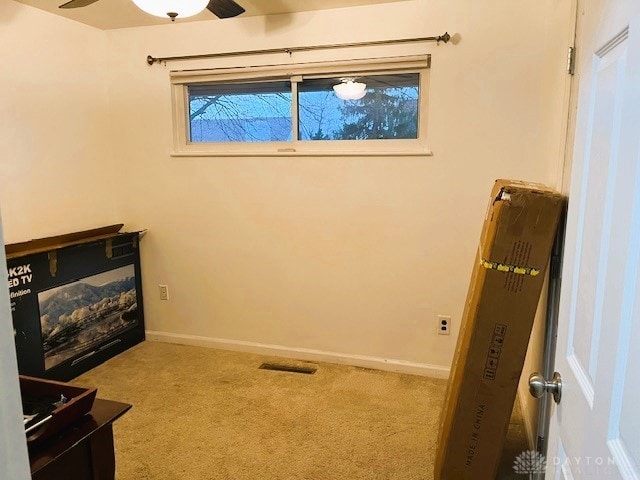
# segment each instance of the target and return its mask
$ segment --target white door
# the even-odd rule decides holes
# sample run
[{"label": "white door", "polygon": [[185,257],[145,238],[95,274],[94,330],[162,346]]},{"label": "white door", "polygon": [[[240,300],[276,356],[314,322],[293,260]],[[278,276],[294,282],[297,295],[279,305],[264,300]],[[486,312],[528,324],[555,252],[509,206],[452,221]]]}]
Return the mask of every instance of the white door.
[{"label": "white door", "polygon": [[578,49],[579,96],[574,147],[556,355],[556,369],[563,377],[562,399],[551,419],[547,460],[547,478],[640,479],[640,134],[640,0],[580,0],[576,45]]},{"label": "white door", "polygon": [[22,412],[20,400],[17,364],[13,334],[13,324],[11,315],[9,294],[7,286],[7,273],[1,222],[0,218],[0,280],[2,284],[0,291],[0,479],[27,480],[30,476],[26,440],[24,433],[24,426],[21,418]]}]

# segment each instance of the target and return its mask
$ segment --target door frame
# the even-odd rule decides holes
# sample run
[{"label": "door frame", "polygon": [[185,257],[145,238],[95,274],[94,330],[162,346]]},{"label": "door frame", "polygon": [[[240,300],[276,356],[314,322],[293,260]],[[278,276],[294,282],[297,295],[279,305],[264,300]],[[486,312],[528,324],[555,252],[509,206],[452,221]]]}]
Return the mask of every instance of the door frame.
[{"label": "door frame", "polygon": [[[545,333],[541,370],[542,375],[547,379],[551,379],[554,373],[560,294],[562,286],[562,264],[564,252],[564,246],[566,219],[566,207],[558,226],[558,233],[554,243],[549,271],[549,279],[546,302]],[[566,85],[564,110],[565,109],[563,129],[565,130],[557,172],[556,189],[568,197],[569,193],[573,158],[573,149],[575,133],[579,92],[579,75],[571,73]],[[534,448],[537,452],[546,457],[548,444],[548,436],[553,404],[551,395],[545,395],[540,399],[535,436]],[[579,19],[580,0],[573,0],[571,17],[572,21],[571,29],[569,33],[569,44],[573,49],[573,72],[577,72],[577,49],[581,47],[577,43],[577,37],[580,26]],[[544,474],[537,474],[537,480],[544,478]],[[567,69],[570,61],[568,51]]]},{"label": "door frame", "polygon": [[26,440],[23,423],[21,422],[22,410],[18,377],[18,371],[9,294],[7,286],[7,271],[1,217],[0,220],[0,278],[4,283],[4,288],[0,288],[0,391],[3,395],[0,399],[0,478],[7,478],[13,480],[26,480],[31,479]]}]

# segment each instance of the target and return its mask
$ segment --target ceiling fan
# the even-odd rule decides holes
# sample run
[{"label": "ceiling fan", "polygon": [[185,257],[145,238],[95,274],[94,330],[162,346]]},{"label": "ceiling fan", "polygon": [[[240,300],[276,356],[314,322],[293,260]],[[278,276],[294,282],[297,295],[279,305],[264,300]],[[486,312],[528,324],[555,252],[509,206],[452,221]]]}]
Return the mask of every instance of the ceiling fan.
[{"label": "ceiling fan", "polygon": [[[136,5],[144,11],[153,15],[164,17],[166,14],[173,22],[177,16],[184,17],[194,15],[206,8],[220,19],[235,17],[245,12],[244,8],[232,0],[209,0],[208,4],[205,0],[193,0],[190,2],[164,0],[160,2],[156,0],[151,2],[140,0],[132,0]],[[91,5],[99,0],[71,0],[59,6],[59,8],[68,9],[83,7]],[[181,13],[170,7],[183,3],[188,3],[193,4],[192,9]],[[164,9],[164,5],[169,5],[165,8]]]}]

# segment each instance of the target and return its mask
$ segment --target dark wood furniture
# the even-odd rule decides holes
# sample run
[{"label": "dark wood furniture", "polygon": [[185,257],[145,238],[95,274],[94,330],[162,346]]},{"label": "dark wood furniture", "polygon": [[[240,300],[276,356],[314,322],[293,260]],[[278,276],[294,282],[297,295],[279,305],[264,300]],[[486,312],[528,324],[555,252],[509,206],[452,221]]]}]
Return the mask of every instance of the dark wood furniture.
[{"label": "dark wood furniture", "polygon": [[[20,375],[20,389],[23,401],[23,413],[28,414],[33,413],[24,405],[29,403],[29,399],[38,399],[44,397],[59,399],[63,394],[67,401],[51,412],[49,420],[42,426],[27,434],[27,442],[34,445],[68,427],[91,410],[96,397],[97,389],[80,387],[60,382]],[[33,421],[35,422],[40,418],[38,417]]]},{"label": "dark wood furniture", "polygon": [[96,399],[89,414],[85,416],[58,434],[32,447],[29,452],[32,480],[115,480],[115,460],[112,423],[130,409],[132,405],[108,400]]}]

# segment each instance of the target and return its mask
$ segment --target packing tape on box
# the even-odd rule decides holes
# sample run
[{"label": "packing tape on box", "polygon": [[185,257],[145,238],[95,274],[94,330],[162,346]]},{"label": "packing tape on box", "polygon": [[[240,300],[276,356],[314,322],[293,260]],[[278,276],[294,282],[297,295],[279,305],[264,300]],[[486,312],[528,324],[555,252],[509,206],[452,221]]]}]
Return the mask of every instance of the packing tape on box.
[{"label": "packing tape on box", "polygon": [[491,262],[487,260],[481,258],[480,262],[481,266],[487,269],[496,270],[503,272],[510,272],[522,275],[537,276],[541,270],[530,267],[525,267],[513,265],[505,264],[497,262]]}]

